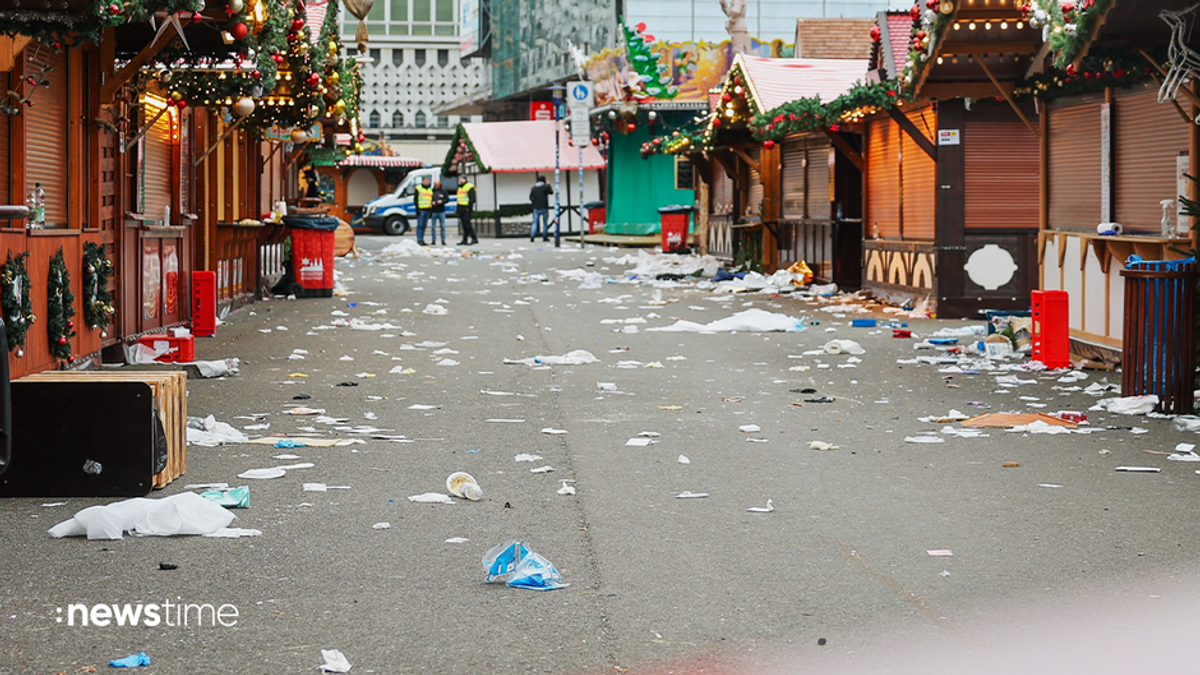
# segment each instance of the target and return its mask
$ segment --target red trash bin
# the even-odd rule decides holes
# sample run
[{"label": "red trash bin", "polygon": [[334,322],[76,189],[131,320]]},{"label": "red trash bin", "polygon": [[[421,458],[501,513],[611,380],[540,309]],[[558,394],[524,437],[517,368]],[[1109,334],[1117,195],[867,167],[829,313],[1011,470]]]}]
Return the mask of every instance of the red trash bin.
[{"label": "red trash bin", "polygon": [[659,208],[661,228],[661,247],[663,252],[667,253],[686,252],[690,250],[688,244],[689,239],[688,235],[690,220],[690,215],[693,209],[689,206],[665,206]]},{"label": "red trash bin", "polygon": [[588,213],[587,217],[589,229],[587,234],[595,234],[598,226],[603,226],[606,221],[606,206],[605,202],[597,201],[583,204],[583,208],[587,209]]},{"label": "red trash bin", "polygon": [[337,219],[327,216],[313,218],[285,217],[284,221],[290,228],[292,248],[291,259],[292,272],[294,279],[293,290],[296,297],[332,297],[334,284],[334,259],[335,233],[338,223]]}]

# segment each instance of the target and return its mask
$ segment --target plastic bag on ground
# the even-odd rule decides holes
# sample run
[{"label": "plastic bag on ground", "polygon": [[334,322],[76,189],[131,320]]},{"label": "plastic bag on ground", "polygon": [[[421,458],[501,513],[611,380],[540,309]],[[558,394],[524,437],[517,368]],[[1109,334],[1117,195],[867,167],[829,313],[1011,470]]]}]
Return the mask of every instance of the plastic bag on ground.
[{"label": "plastic bag on ground", "polygon": [[487,582],[493,582],[497,579],[514,571],[523,558],[529,554],[531,550],[525,542],[510,540],[488,550],[481,559]]},{"label": "plastic bag on ground", "polygon": [[570,585],[562,582],[562,576],[550,561],[543,556],[530,550],[513,571],[506,585],[513,588],[523,588],[540,591],[555,590]]},{"label": "plastic bag on ground", "polygon": [[332,649],[321,649],[321,655],[325,662],[320,668],[321,672],[347,673],[351,670],[352,665],[344,654],[340,650]]},{"label": "plastic bag on ground", "polygon": [[142,666],[147,666],[151,665],[151,659],[145,651],[131,655],[121,659],[116,659],[109,662],[109,667],[120,668],[134,668]]},{"label": "plastic bag on ground", "polygon": [[813,293],[819,296],[830,296],[835,295],[838,291],[838,286],[834,282],[829,284],[815,284],[810,286],[809,290]]},{"label": "plastic bag on ground", "polygon": [[221,506],[195,493],[186,492],[160,499],[136,498],[101,506],[88,507],[76,513],[74,517],[58,524],[48,531],[51,536],[57,538],[86,535],[89,539],[121,539],[124,532],[145,536],[202,535],[214,532],[229,525],[237,517]]},{"label": "plastic bag on ground", "polygon": [[385,254],[393,255],[403,257],[420,256],[425,257],[428,255],[414,239],[403,239],[400,241],[386,246],[381,252]]},{"label": "plastic bag on ground", "polygon": [[1200,417],[1189,415],[1177,416],[1172,422],[1172,430],[1177,431],[1183,431],[1200,432]]},{"label": "plastic bag on ground", "polygon": [[805,330],[805,318],[795,318],[779,313],[774,313],[759,309],[749,309],[728,317],[705,324],[681,320],[670,326],[650,328],[646,331],[665,332],[731,332],[735,331],[748,332],[800,332]]},{"label": "plastic bag on ground", "polygon": [[1107,411],[1111,413],[1129,415],[1142,415],[1152,412],[1160,399],[1155,395],[1143,395],[1139,396],[1122,397],[1102,399],[1089,409],[1095,411]]},{"label": "plastic bag on ground", "polygon": [[204,418],[189,418],[186,432],[188,445],[207,447],[214,447],[225,444],[249,443],[249,439],[245,434],[228,424],[217,421],[212,414]]},{"label": "plastic bag on ground", "polygon": [[522,359],[505,359],[504,364],[541,365],[584,365],[594,363],[598,363],[599,359],[589,352],[585,350],[574,350],[560,356],[553,356],[539,355],[534,357]]}]

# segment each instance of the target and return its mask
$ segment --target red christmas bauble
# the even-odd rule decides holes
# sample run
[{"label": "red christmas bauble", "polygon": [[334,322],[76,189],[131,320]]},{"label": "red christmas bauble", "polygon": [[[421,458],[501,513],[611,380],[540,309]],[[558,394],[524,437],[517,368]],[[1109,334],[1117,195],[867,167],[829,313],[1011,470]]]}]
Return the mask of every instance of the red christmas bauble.
[{"label": "red christmas bauble", "polygon": [[596,138],[592,138],[590,143],[594,146],[598,146],[600,141]]},{"label": "red christmas bauble", "polygon": [[229,31],[232,36],[237,40],[242,40],[246,38],[248,34],[248,28],[244,23],[238,22],[231,27]]},{"label": "red christmas bauble", "polygon": [[300,19],[294,19],[291,24],[291,28],[293,32],[299,31],[305,26],[304,20]]},{"label": "red christmas bauble", "polygon": [[875,42],[879,42],[881,39],[881,30],[877,24],[870,29],[870,35],[871,39]]},{"label": "red christmas bauble", "polygon": [[68,321],[67,326],[69,327],[67,328],[73,329],[75,325],[73,321]]},{"label": "red christmas bauble", "polygon": [[310,73],[307,79],[307,84],[311,87],[316,87],[320,82],[320,75],[317,73]]},{"label": "red christmas bauble", "polygon": [[68,341],[66,337],[61,335],[57,342],[58,342],[59,345],[66,345]]},{"label": "red christmas bauble", "polygon": [[640,22],[635,26],[635,30],[639,33],[646,31],[647,26],[644,22]]},{"label": "red christmas bauble", "polygon": [[199,12],[192,12],[191,19],[192,23],[200,23],[203,19],[203,15]]},{"label": "red christmas bauble", "polygon": [[723,93],[721,98],[723,102],[728,102],[732,101],[732,96],[730,93],[726,92],[724,93]]},{"label": "red christmas bauble", "polygon": [[720,127],[722,123],[722,120],[718,117],[713,119],[712,124],[714,128]]},{"label": "red christmas bauble", "polygon": [[74,363],[76,359],[74,359],[76,358],[72,355],[67,358],[68,363]]},{"label": "red christmas bauble", "polygon": [[261,77],[261,73],[259,70],[255,69],[250,74],[253,79],[260,79]]},{"label": "red christmas bauble", "polygon": [[632,132],[636,130],[637,126],[635,123],[628,123],[626,128],[628,132]]},{"label": "red christmas bauble", "polygon": [[175,102],[176,107],[180,110],[182,110],[187,107],[188,104],[187,104],[186,100],[181,99],[181,100]]}]

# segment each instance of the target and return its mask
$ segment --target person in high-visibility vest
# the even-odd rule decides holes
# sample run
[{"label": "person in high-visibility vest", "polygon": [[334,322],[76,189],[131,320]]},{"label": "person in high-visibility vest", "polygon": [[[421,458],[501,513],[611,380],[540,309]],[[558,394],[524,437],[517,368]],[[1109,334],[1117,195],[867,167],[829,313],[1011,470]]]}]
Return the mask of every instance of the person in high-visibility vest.
[{"label": "person in high-visibility vest", "polygon": [[426,227],[431,215],[433,196],[433,191],[430,184],[431,178],[427,176],[422,179],[422,183],[416,187],[417,229],[417,237],[420,245],[425,246],[424,238]]},{"label": "person in high-visibility vest", "polygon": [[461,235],[461,239],[458,245],[471,245],[478,244],[478,238],[471,220],[476,201],[476,188],[466,176],[460,176],[456,195],[457,203],[457,215]]}]

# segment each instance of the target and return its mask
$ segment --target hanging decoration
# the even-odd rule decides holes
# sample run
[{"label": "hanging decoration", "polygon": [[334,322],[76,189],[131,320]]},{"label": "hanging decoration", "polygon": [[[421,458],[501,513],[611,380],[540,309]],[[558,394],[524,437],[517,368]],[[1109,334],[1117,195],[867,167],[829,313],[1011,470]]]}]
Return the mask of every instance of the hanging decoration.
[{"label": "hanging decoration", "polygon": [[87,241],[84,245],[83,262],[83,290],[84,294],[83,309],[85,323],[93,330],[101,330],[101,338],[107,338],[106,330],[114,313],[113,298],[108,288],[109,278],[113,270],[112,262],[108,258],[102,245]]},{"label": "hanging decoration", "polygon": [[23,357],[27,330],[37,319],[32,310],[32,300],[30,296],[30,282],[25,263],[30,253],[23,252],[14,257],[10,249],[6,263],[0,266],[0,283],[3,293],[0,299],[7,331],[7,346],[9,351],[15,351],[17,357]]},{"label": "hanging decoration", "polygon": [[893,80],[879,83],[858,83],[847,92],[826,103],[821,103],[818,97],[801,99],[787,103],[772,110],[755,116],[748,126],[756,140],[780,140],[789,133],[815,131],[823,129],[837,130],[838,125],[858,122],[872,113],[893,108],[900,100],[899,81]]},{"label": "hanging decoration", "polygon": [[75,336],[73,316],[75,315],[74,296],[70,289],[70,275],[61,249],[50,259],[47,288],[47,327],[50,351],[53,356],[71,363],[75,360],[71,353],[70,339]]},{"label": "hanging decoration", "polygon": [[[1068,64],[1065,69],[1050,68],[1017,83],[1014,88],[1014,96],[1020,99],[1037,98],[1048,101],[1062,97],[1101,92],[1108,88],[1127,88],[1153,79],[1153,70],[1138,52],[1130,49],[1114,49],[1110,50],[1095,50],[1083,58],[1078,69]],[[1163,55],[1161,50],[1155,54],[1157,61],[1162,62],[1158,57]]]},{"label": "hanging decoration", "polygon": [[[25,35],[45,45],[52,46],[58,42],[58,50],[63,43],[78,44],[87,41],[98,41],[104,28],[146,21],[157,12],[165,10],[170,13],[178,12],[190,18],[193,13],[203,9],[204,3],[198,0],[92,0],[84,11],[60,11],[34,8],[34,3],[27,3],[27,8],[15,2],[0,12],[0,25],[4,26],[4,33]],[[45,3],[46,8],[52,7],[50,3]]]},{"label": "hanging decoration", "polygon": [[910,101],[914,93],[914,86],[918,77],[923,73],[935,53],[944,33],[952,23],[951,18],[954,14],[955,3],[947,0],[924,0],[924,10],[919,3],[912,6],[909,13],[913,23],[909,44],[908,57],[901,71],[902,92]]},{"label": "hanging decoration", "polygon": [[344,4],[348,12],[358,19],[359,21],[356,31],[356,41],[360,53],[366,51],[366,46],[369,40],[369,33],[365,22],[374,4],[374,0],[344,0]]},{"label": "hanging decoration", "polygon": [[1055,66],[1061,69],[1073,63],[1090,40],[1097,23],[1107,12],[1113,0],[1080,0],[1063,4],[1056,0],[1032,0],[1021,7],[1023,15],[1032,27],[1042,29],[1043,41],[1048,43],[1051,51],[1055,56]]},{"label": "hanging decoration", "polygon": [[[49,88],[50,84],[46,74],[53,70],[53,66],[43,62],[39,59],[29,58],[25,76],[18,82],[14,84],[14,88],[8,90],[7,97],[0,106],[0,111],[10,116],[18,116],[26,107],[32,107],[35,103],[32,97],[40,88]],[[38,67],[39,73],[32,72],[32,66]]]}]

